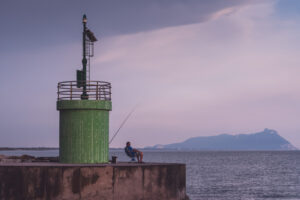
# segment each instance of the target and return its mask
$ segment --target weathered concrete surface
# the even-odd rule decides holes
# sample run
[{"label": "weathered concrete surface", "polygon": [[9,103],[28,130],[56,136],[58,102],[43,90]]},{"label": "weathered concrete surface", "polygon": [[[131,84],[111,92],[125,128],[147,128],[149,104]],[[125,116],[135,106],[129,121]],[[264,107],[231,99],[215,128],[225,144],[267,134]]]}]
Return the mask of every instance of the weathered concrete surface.
[{"label": "weathered concrete surface", "polygon": [[181,200],[186,199],[186,169],[184,164],[169,164],[149,163],[145,164],[129,163],[107,164],[71,164],[49,163],[2,163],[0,166],[0,199],[8,200],[13,199],[81,199],[93,200],[95,199],[112,200],[161,200],[165,199],[174,200]]}]

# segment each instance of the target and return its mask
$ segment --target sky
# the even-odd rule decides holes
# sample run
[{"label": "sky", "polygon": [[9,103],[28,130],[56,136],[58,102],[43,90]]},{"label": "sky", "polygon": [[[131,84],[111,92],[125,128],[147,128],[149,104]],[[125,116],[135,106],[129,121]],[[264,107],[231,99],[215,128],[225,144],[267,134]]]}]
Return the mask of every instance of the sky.
[{"label": "sky", "polygon": [[99,0],[71,0],[62,1],[56,0],[1,0],[0,13],[0,91],[2,95],[0,106],[0,146],[13,147],[36,147],[41,146],[58,147],[59,129],[59,113],[56,109],[57,82],[76,79],[76,70],[81,68],[81,48],[82,14],[87,14],[88,26],[99,40],[95,44],[95,55],[91,61],[91,79],[111,82],[113,109],[110,114],[110,138],[114,134],[128,113],[137,105],[136,110],[112,143],[110,147],[123,147],[126,141],[131,141],[133,146],[140,147],[179,142],[195,136],[210,136],[224,133],[235,134],[259,132],[266,128],[273,129],[300,149],[300,92],[300,37],[300,0],[151,0]]}]

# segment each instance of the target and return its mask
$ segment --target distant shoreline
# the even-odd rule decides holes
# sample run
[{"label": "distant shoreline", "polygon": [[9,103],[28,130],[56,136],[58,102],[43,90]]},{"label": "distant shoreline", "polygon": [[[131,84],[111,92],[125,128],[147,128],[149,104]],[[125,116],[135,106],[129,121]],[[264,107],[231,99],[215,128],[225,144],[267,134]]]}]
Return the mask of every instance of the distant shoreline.
[{"label": "distant shoreline", "polygon": [[0,147],[0,151],[13,150],[35,150],[39,151],[44,150],[57,150],[60,148],[56,147]]},{"label": "distant shoreline", "polygon": [[[261,149],[253,150],[227,150],[217,149],[213,150],[209,149],[179,149],[169,148],[171,149],[165,148],[160,149],[154,148],[149,148],[145,147],[147,148],[137,148],[140,150],[145,151],[149,151],[154,152],[152,151],[161,152],[159,151],[168,152],[255,152],[260,151],[264,152],[269,151],[275,152],[294,151],[300,151],[299,149],[291,150],[259,150]],[[59,148],[57,147],[0,147],[0,152],[3,151],[15,151],[19,150],[28,151],[40,151],[55,150],[59,150]],[[122,151],[125,149],[121,148],[109,148],[109,150],[113,150]]]},{"label": "distant shoreline", "polygon": [[[0,147],[0,151],[7,151],[22,150],[31,150],[36,151],[51,150],[59,150],[59,147]],[[108,148],[111,150],[123,150],[123,148]]]}]

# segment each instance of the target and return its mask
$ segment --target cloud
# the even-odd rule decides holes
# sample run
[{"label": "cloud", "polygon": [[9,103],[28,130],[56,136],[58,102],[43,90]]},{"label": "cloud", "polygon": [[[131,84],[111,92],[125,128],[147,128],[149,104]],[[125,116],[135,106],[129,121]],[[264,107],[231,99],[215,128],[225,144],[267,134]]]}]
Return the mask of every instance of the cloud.
[{"label": "cloud", "polygon": [[0,37],[7,39],[2,41],[0,48],[0,52],[5,52],[10,51],[14,52],[24,50],[39,48],[60,44],[70,44],[76,42],[80,39],[81,20],[84,13],[86,13],[88,18],[88,24],[95,33],[98,38],[102,38],[114,35],[128,34],[158,29],[167,27],[183,25],[207,21],[213,13],[217,12],[222,9],[245,4],[251,4],[257,1],[249,0],[238,1],[234,0],[190,0],[186,1],[178,0],[167,1],[155,0],[100,0],[96,1],[92,0],[86,1],[77,0],[67,1],[46,1],[29,0],[16,3],[15,1],[2,1],[0,9],[0,15],[1,19],[10,19],[0,21],[0,26],[8,30],[0,32]]},{"label": "cloud", "polygon": [[300,97],[297,92],[300,86],[297,76],[299,72],[297,56],[297,44],[293,45],[300,30],[292,23],[273,18],[274,2],[238,7],[226,8],[215,13],[209,22],[165,28],[157,30],[109,38],[96,49],[101,49],[100,55],[94,62],[95,77],[105,77],[113,83],[113,102],[116,107],[113,111],[112,118],[112,128],[116,130],[117,124],[137,101],[143,101],[135,115],[116,139],[113,145],[121,146],[129,137],[140,146],[161,143],[177,142],[192,136],[209,135],[226,132],[230,133],[253,132],[267,127],[276,129],[289,139],[295,141],[297,127],[296,116],[300,109],[295,103]]},{"label": "cloud", "polygon": [[[111,12],[117,1],[112,1],[111,7],[101,7],[105,12],[99,11],[99,5],[90,4],[88,9],[89,25],[95,33],[103,33],[103,37],[95,45],[95,58],[92,58],[92,79],[112,82],[113,90],[113,109],[110,120],[111,126],[110,132],[111,136],[131,109],[139,102],[138,108],[113,142],[112,146],[124,146],[124,141],[131,140],[135,146],[141,146],[181,141],[189,137],[201,135],[214,135],[220,133],[243,133],[259,131],[267,127],[274,129],[291,141],[300,141],[298,135],[299,103],[299,61],[298,57],[299,47],[299,31],[297,18],[283,20],[276,16],[276,1],[221,1],[183,1],[162,5],[155,1],[148,3],[124,7],[120,6]],[[58,146],[58,113],[55,109],[56,85],[58,81],[75,80],[75,69],[79,69],[81,63],[80,32],[78,32],[78,14],[83,10],[75,8],[78,2],[74,1],[71,7],[63,4],[57,11],[58,2],[41,8],[37,11],[45,14],[38,14],[38,18],[29,19],[27,14],[29,2],[23,14],[10,17],[10,32],[3,32],[2,38],[6,38],[10,46],[3,44],[0,62],[2,66],[0,88],[3,95],[1,105],[1,146]],[[18,29],[17,20],[28,29]],[[67,8],[71,10],[63,17]],[[157,18],[151,20],[154,14]],[[12,53],[6,49],[13,49]]]}]

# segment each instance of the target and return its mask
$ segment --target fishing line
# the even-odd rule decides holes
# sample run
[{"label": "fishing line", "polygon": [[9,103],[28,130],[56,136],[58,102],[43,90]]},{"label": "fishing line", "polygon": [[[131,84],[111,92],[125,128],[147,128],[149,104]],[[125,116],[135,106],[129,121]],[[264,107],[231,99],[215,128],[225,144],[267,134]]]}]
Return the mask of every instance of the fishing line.
[{"label": "fishing line", "polygon": [[130,112],[123,121],[118,129],[113,136],[109,142],[109,144],[112,142],[119,132],[124,125],[130,117],[137,107],[139,105],[136,105]]}]

